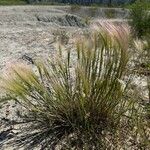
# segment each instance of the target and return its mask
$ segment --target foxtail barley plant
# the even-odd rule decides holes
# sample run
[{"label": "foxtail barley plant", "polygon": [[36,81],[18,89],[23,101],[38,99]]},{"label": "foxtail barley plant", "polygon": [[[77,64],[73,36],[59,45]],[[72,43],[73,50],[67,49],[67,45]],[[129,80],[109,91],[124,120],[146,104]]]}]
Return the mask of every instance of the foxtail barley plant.
[{"label": "foxtail barley plant", "polygon": [[132,108],[136,107],[132,101],[129,98],[125,97],[126,85],[123,81],[128,60],[129,29],[125,26],[117,26],[113,24],[105,22],[101,23],[97,22],[91,27],[92,31],[92,34],[85,38],[77,39],[75,43],[75,49],[67,49],[65,52],[60,49],[58,51],[58,55],[54,61],[50,60],[45,63],[39,62],[35,62],[36,66],[36,72],[28,66],[22,65],[14,65],[6,78],[6,74],[1,80],[1,88],[5,90],[6,96],[1,100],[12,100],[16,101],[22,105],[24,110],[21,116],[31,122],[31,126],[28,127],[28,131],[32,131],[22,137],[22,141],[26,142],[34,147],[37,143],[42,145],[43,149],[47,147],[51,149],[59,148],[60,149],[68,149],[72,148],[77,149],[95,149],[120,148],[124,143],[130,132],[130,124],[133,124],[130,119],[135,112]]}]

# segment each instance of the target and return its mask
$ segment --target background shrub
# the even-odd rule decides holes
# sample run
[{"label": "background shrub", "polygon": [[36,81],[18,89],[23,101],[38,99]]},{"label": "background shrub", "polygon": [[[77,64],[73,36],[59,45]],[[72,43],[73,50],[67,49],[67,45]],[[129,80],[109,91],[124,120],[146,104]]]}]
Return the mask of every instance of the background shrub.
[{"label": "background shrub", "polygon": [[145,35],[150,33],[150,14],[149,12],[150,6],[149,2],[143,1],[136,1],[131,7],[130,17],[131,19],[130,25],[131,25],[135,34],[136,35],[141,38],[142,36],[146,36]]}]

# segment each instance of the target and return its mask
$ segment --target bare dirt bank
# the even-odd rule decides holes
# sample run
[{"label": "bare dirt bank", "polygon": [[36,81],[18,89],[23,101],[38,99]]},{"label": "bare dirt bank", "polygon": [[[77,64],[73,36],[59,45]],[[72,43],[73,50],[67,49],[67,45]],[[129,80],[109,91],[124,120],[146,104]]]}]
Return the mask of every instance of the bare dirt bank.
[{"label": "bare dirt bank", "polygon": [[[53,31],[61,28],[63,29],[67,29],[67,31],[74,31],[79,28],[85,27],[85,17],[101,18],[101,19],[105,17],[104,12],[108,9],[102,8],[99,9],[95,8],[89,8],[84,7],[79,9],[73,10],[68,6],[4,6],[0,6],[0,68],[2,69],[5,65],[5,64],[11,60],[18,59],[22,57],[22,55],[27,54],[32,57],[38,56],[43,57],[47,56],[48,54],[52,52],[53,48],[51,44],[53,41],[53,34],[52,36]],[[121,22],[123,17],[124,19],[128,13],[121,9],[116,9],[115,16]],[[111,13],[112,11],[108,12]]]}]

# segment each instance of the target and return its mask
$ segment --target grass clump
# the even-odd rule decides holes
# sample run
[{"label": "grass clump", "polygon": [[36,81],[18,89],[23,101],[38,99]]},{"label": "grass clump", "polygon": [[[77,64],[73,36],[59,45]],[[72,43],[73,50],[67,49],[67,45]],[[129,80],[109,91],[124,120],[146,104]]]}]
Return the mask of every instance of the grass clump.
[{"label": "grass clump", "polygon": [[73,13],[79,11],[81,8],[81,6],[77,4],[72,4],[70,7],[70,11]]},{"label": "grass clump", "polygon": [[26,135],[21,136],[23,144],[27,143],[34,147],[37,143],[42,145],[43,149],[47,147],[50,149],[68,149],[72,148],[77,149],[105,149],[125,147],[129,138],[131,138],[131,132],[134,136],[138,135],[138,127],[133,123],[138,122],[140,125],[140,114],[136,115],[139,107],[129,98],[125,97],[126,89],[123,83],[123,80],[128,60],[128,47],[129,35],[127,28],[118,26],[108,23],[104,23],[97,22],[93,27],[96,32],[92,33],[88,38],[79,38],[76,42],[76,46],[75,50],[69,49],[65,52],[59,49],[58,56],[55,60],[51,60],[46,63],[36,63],[36,72],[27,66],[21,65],[16,65],[9,74],[8,77],[3,77],[1,86],[7,93],[4,100],[9,99],[15,100],[23,106],[25,110],[22,117],[31,122],[31,126],[26,130],[31,131]]},{"label": "grass clump", "polygon": [[63,45],[64,45],[68,44],[69,40],[69,36],[65,30],[58,29],[60,30],[55,30],[53,33],[54,38],[54,42],[58,42]]}]

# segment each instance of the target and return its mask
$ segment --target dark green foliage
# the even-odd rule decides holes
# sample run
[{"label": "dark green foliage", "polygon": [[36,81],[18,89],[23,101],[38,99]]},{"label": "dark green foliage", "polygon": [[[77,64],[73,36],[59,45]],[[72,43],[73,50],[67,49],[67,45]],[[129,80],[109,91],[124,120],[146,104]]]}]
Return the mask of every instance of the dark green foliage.
[{"label": "dark green foliage", "polygon": [[140,1],[136,1],[131,7],[130,18],[132,19],[130,23],[130,24],[132,27],[135,35],[137,35],[140,39],[143,36],[147,35],[145,34],[150,34],[150,19],[149,4],[148,2]]}]

